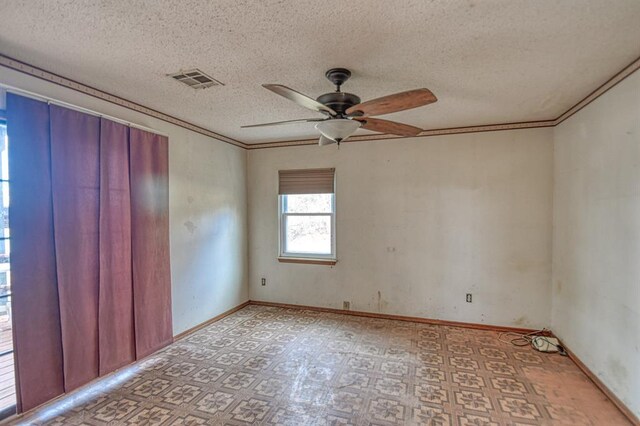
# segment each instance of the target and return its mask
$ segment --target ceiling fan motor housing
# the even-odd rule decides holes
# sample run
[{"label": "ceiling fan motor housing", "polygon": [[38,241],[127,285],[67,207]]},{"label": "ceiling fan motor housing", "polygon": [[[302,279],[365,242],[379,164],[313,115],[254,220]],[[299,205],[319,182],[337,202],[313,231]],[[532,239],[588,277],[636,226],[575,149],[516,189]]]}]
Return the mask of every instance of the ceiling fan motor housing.
[{"label": "ceiling fan motor housing", "polygon": [[331,108],[338,113],[339,116],[344,116],[347,109],[354,105],[361,103],[361,101],[359,97],[353,94],[344,92],[332,92],[321,95],[317,99],[317,101]]},{"label": "ceiling fan motor housing", "polygon": [[334,92],[324,94],[318,97],[317,101],[331,108],[338,113],[338,117],[344,117],[347,109],[352,106],[360,103],[361,99],[357,96],[353,94],[342,92],[340,90],[341,85],[351,77],[351,72],[345,68],[331,68],[325,74],[326,78],[336,85],[336,91]]}]

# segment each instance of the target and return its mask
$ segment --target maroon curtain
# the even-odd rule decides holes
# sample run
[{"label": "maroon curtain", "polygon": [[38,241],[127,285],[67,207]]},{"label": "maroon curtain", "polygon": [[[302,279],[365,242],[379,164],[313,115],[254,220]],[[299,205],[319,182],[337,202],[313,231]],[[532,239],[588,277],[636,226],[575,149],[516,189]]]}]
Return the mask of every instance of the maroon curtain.
[{"label": "maroon curtain", "polygon": [[168,138],[135,128],[130,128],[130,158],[132,246],[135,332],[137,358],[141,358],[172,342],[171,296],[169,254],[168,155]]},{"label": "maroon curtain", "polygon": [[168,213],[168,142],[167,138],[76,111],[14,95],[7,94],[7,117],[11,174],[12,292],[18,412],[28,410],[50,399],[151,353],[172,341]]},{"label": "maroon curtain", "polygon": [[100,121],[98,117],[54,105],[50,105],[51,152],[55,241],[64,367],[65,391],[70,391],[99,376],[98,315],[99,281],[100,264],[99,251],[100,167]]},{"label": "maroon curtain", "polygon": [[9,145],[9,161],[11,169],[11,200],[9,214],[11,222],[12,252],[11,257],[14,355],[16,366],[16,389],[18,412],[26,411],[64,392],[61,332],[57,285],[51,186],[49,118],[49,107],[46,103],[7,93],[7,116]]},{"label": "maroon curtain", "polygon": [[99,292],[99,323],[100,375],[106,374],[135,360],[135,347],[133,321],[133,303],[132,280],[130,189],[129,174],[129,127],[109,120],[101,119],[100,144],[100,281]]}]

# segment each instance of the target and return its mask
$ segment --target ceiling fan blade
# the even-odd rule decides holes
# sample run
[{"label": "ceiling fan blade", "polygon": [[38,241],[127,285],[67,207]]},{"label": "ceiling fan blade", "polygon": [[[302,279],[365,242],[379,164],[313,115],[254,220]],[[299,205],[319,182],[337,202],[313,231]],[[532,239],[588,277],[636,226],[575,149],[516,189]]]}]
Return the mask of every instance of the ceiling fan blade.
[{"label": "ceiling fan blade", "polygon": [[323,135],[321,135],[319,139],[319,146],[323,146],[331,144],[336,143],[336,141],[326,137]]},{"label": "ceiling fan blade", "polygon": [[301,106],[319,112],[328,114],[335,117],[338,114],[333,109],[305,95],[285,86],[277,84],[263,84],[262,86],[267,89],[296,103]]},{"label": "ceiling fan blade", "polygon": [[347,109],[345,113],[354,115],[360,113],[364,116],[371,116],[387,114],[400,111],[415,108],[433,103],[438,100],[429,89],[423,88],[403,92],[390,95],[364,102],[353,106]]},{"label": "ceiling fan blade", "polygon": [[241,126],[241,128],[249,128],[258,127],[273,126],[287,124],[291,124],[311,122],[319,122],[327,120],[324,118],[312,118],[310,119],[303,119],[289,120],[276,122],[264,123],[260,124],[250,125]]},{"label": "ceiling fan blade", "polygon": [[404,136],[416,136],[422,132],[423,130],[417,127],[392,121],[374,118],[364,117],[354,117],[353,119],[363,123],[362,128],[373,131],[383,133]]}]

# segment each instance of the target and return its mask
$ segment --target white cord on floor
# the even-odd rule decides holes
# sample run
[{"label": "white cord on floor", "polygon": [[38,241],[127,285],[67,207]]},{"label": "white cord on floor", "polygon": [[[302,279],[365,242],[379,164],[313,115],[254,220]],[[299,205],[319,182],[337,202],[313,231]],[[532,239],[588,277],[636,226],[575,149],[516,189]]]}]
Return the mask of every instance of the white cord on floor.
[{"label": "white cord on floor", "polygon": [[544,328],[543,329],[524,334],[513,332],[504,332],[499,334],[498,338],[501,342],[511,344],[515,346],[522,347],[530,345],[535,348],[536,348],[533,342],[534,338],[541,338],[548,344],[556,348],[561,355],[567,355],[565,349],[560,345],[547,339],[548,335],[552,333],[548,329]]}]

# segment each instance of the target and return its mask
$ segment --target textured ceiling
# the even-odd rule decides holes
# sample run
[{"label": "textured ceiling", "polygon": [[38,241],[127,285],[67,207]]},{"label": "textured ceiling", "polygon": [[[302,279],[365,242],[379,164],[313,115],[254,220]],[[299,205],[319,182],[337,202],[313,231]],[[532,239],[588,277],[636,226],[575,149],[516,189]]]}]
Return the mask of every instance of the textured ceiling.
[{"label": "textured ceiling", "polygon": [[[315,137],[313,123],[258,129],[241,129],[240,125],[318,116],[260,87],[262,83],[281,83],[314,97],[333,89],[324,76],[326,68],[347,66],[354,74],[342,89],[357,94],[364,100],[395,92],[422,87],[430,88],[440,100],[433,105],[383,117],[429,129],[549,119],[555,118],[640,55],[640,0],[442,0],[438,1],[340,0],[251,1],[247,0],[183,1],[34,1],[0,1],[0,53],[51,71],[248,143]],[[197,67],[226,85],[197,91],[168,78],[166,74]]]}]

